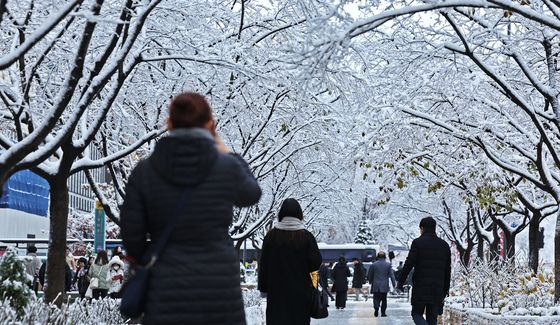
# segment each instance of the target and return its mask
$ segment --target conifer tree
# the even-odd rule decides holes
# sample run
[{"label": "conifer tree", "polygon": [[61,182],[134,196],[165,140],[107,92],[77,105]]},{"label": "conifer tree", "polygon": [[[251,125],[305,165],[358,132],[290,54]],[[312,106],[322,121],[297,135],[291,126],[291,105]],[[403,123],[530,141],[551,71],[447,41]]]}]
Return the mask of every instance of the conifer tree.
[{"label": "conifer tree", "polygon": [[3,300],[8,299],[12,307],[16,309],[19,316],[21,316],[25,308],[34,294],[31,289],[32,281],[32,277],[27,274],[26,271],[24,262],[17,257],[17,250],[13,247],[9,247],[0,261],[0,299]]},{"label": "conifer tree", "polygon": [[362,219],[358,227],[357,233],[355,239],[355,243],[362,244],[371,244],[373,241],[373,234],[370,228],[366,219]]}]

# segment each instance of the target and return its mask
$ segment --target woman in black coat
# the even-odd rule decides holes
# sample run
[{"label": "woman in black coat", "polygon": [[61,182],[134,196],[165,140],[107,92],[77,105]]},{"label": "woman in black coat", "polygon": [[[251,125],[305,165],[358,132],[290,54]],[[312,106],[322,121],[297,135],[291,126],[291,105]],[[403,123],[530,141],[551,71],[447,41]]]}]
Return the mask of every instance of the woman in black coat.
[{"label": "woman in black coat", "polygon": [[332,278],[334,283],[332,289],[336,294],[336,302],[335,302],[337,309],[344,309],[346,306],[347,295],[348,285],[348,280],[347,278],[351,276],[350,270],[346,264],[345,258],[342,255],[333,269]]},{"label": "woman in black coat", "polygon": [[129,177],[124,204],[121,210],[121,233],[126,251],[136,261],[145,262],[149,251],[146,240],[149,236],[152,242],[157,242],[171,219],[178,218],[169,240],[151,271],[143,324],[242,325],[246,323],[240,283],[239,260],[228,231],[232,221],[234,206],[249,206],[258,202],[261,191],[246,162],[239,156],[229,153],[217,133],[209,104],[203,96],[193,93],[184,93],[174,98],[170,105],[169,134],[158,141],[151,156],[137,165]]},{"label": "woman in black coat", "polygon": [[323,261],[314,236],[304,228],[302,210],[298,202],[294,199],[286,199],[283,203],[278,216],[278,221],[264,238],[259,266],[258,283],[258,288],[267,298],[266,325],[310,325],[310,316],[312,285],[310,273],[318,270]]}]

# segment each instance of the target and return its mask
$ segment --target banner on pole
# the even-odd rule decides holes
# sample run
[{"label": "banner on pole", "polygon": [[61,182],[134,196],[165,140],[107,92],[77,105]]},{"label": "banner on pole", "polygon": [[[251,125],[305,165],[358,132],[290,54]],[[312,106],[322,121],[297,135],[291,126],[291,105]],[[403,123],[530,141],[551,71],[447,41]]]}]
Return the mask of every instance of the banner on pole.
[{"label": "banner on pole", "polygon": [[106,218],[105,213],[101,204],[98,200],[96,200],[95,209],[95,220],[94,224],[95,228],[94,233],[94,248],[96,253],[102,250],[106,250]]}]

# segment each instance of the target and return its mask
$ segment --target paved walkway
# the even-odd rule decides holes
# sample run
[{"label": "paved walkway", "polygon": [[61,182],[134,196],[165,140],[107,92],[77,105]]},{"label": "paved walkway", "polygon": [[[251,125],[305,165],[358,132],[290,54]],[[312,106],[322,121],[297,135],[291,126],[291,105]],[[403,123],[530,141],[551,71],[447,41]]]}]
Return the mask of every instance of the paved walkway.
[{"label": "paved walkway", "polygon": [[329,317],[321,320],[316,320],[312,319],[311,325],[406,325],[413,324],[410,314],[411,307],[409,303],[404,299],[389,298],[388,301],[387,317],[379,317],[375,318],[373,314],[374,312],[372,300],[357,302],[350,299],[347,303],[347,307],[343,310],[337,310],[334,305],[334,301],[330,303],[329,312]]}]

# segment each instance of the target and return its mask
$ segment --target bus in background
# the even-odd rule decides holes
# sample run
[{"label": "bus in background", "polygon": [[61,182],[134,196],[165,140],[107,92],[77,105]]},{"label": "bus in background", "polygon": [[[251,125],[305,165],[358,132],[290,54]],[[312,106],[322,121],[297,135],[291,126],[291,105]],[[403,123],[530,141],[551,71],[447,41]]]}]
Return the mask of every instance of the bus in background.
[{"label": "bus in background", "polygon": [[[354,258],[358,258],[364,262],[373,262],[379,249],[379,245],[349,244],[335,244],[317,243],[324,262],[337,262],[340,256],[344,256],[348,262]],[[259,254],[250,241],[246,241],[240,248],[240,259],[243,261],[244,265],[246,261],[257,261],[259,256],[257,255]]]},{"label": "bus in background", "polygon": [[337,262],[340,256],[344,256],[347,261],[351,261],[353,258],[357,258],[364,262],[374,262],[379,249],[379,245],[353,244],[332,244],[318,243],[319,250],[321,251],[323,262]]}]

